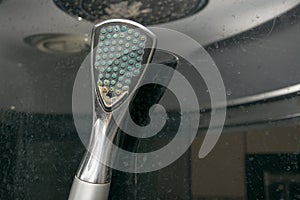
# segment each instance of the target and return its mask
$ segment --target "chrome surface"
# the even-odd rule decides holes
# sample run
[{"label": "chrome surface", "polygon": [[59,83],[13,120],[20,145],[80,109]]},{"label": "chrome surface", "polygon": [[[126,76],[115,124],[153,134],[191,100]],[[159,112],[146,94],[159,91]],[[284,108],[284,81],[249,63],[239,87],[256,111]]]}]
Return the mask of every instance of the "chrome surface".
[{"label": "chrome surface", "polygon": [[72,187],[72,189],[70,193],[69,200],[103,200],[107,199],[109,194],[110,184],[93,184],[85,182],[75,177],[74,180]]},{"label": "chrome surface", "polygon": [[112,159],[111,151],[111,147],[105,143],[105,137],[109,138],[110,140],[114,140],[116,136],[117,128],[118,128],[112,121],[112,114],[104,112],[101,117],[98,118],[95,123],[92,130],[90,142],[88,149],[84,156],[79,168],[76,176],[81,180],[91,183],[109,183],[111,179],[111,170],[107,166],[103,165],[99,158],[101,158],[104,160]]},{"label": "chrome surface", "polygon": [[111,178],[111,169],[101,163],[100,159],[104,161],[110,160],[114,158],[111,151],[111,146],[104,141],[106,136],[110,141],[114,142],[116,139],[118,127],[114,120],[121,121],[125,111],[124,112],[124,108],[117,117],[117,119],[113,117],[112,111],[120,109],[121,104],[126,100],[126,96],[114,100],[118,100],[111,105],[110,106],[108,111],[103,102],[103,96],[99,95],[97,91],[96,83],[94,79],[94,75],[95,71],[93,64],[93,56],[94,54],[93,49],[95,45],[98,41],[96,41],[95,32],[98,31],[101,26],[116,22],[126,24],[130,24],[140,28],[147,33],[152,36],[153,40],[152,48],[144,66],[144,72],[140,75],[139,80],[132,90],[133,92],[143,77],[150,61],[151,61],[155,48],[156,44],[156,38],[154,34],[146,28],[136,23],[129,20],[117,19],[109,20],[95,25],[92,36],[91,55],[91,66],[93,93],[93,99],[94,103],[93,110],[93,119],[94,123],[87,152],[86,152],[80,165],[76,176],[81,180],[89,183],[100,184],[105,184],[110,182]]}]

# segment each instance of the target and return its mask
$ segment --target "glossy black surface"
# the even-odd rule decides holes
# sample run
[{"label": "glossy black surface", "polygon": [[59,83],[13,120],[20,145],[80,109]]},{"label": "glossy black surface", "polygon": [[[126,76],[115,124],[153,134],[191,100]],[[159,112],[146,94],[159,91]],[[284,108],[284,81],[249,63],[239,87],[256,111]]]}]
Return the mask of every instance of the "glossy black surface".
[{"label": "glossy black surface", "polygon": [[[159,171],[140,175],[114,171],[110,199],[180,199],[184,200],[237,199],[299,199],[299,179],[300,125],[299,121],[300,111],[300,97],[298,92],[287,96],[231,107],[228,110],[225,128],[219,142],[207,158],[199,160],[198,155],[211,113],[209,109],[203,110],[198,135],[192,146],[181,158],[171,165]],[[12,21],[17,12],[2,18],[1,29],[12,34],[19,34],[18,41],[9,36],[0,46],[7,47],[5,51],[1,50],[0,82],[1,86],[0,97],[1,106],[0,113],[0,200],[20,199],[67,199],[72,180],[85,150],[77,134],[71,112],[71,99],[73,84],[80,65],[87,53],[86,49],[78,53],[49,54],[27,46],[20,48],[19,44],[24,44],[22,32],[15,32],[14,24],[4,23]],[[268,23],[224,41],[205,47],[215,61],[223,76],[229,99],[271,90],[299,83],[299,51],[300,9],[297,8]],[[180,118],[177,111],[173,109],[169,113],[170,127],[152,141],[145,141],[138,151],[146,151],[167,143],[175,131]],[[186,73],[199,92],[199,99],[209,102],[205,86],[200,78],[187,70]],[[167,91],[160,101],[167,104],[174,97]],[[128,149],[132,148],[131,144],[137,142],[127,138],[123,148]],[[136,112],[132,115],[146,123],[148,118]],[[52,31],[77,30],[76,26],[68,27],[63,30],[53,26]],[[189,68],[187,63],[181,59],[179,69]],[[33,33],[39,32],[39,28],[32,24]],[[133,109],[140,112],[148,107],[141,106],[140,109]]]}]

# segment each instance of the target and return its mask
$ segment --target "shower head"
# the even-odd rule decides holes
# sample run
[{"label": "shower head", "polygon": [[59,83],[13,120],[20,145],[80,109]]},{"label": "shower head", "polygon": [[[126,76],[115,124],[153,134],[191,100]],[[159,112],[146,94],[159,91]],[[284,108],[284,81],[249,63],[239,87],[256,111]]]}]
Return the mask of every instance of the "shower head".
[{"label": "shower head", "polygon": [[[149,64],[154,56],[157,40],[156,36],[149,30],[145,27],[133,21],[120,19],[114,19],[105,21],[94,26],[92,37],[91,68],[93,85],[94,117],[94,125],[92,131],[88,150],[84,156],[74,180],[68,200],[79,200],[84,199],[88,200],[107,199],[111,180],[111,169],[100,162],[100,160],[113,160],[112,149],[111,143],[107,143],[107,138],[113,142],[117,141],[118,126],[113,116],[114,111],[123,106],[128,97],[135,93],[136,89],[145,76]],[[171,58],[169,62],[163,61],[158,63],[167,65],[171,67],[177,66],[178,58],[174,55],[167,52],[156,51],[161,53],[161,55],[166,54]],[[120,108],[121,112],[118,117],[123,120],[125,110]],[[153,98],[157,98],[154,94]]]}]

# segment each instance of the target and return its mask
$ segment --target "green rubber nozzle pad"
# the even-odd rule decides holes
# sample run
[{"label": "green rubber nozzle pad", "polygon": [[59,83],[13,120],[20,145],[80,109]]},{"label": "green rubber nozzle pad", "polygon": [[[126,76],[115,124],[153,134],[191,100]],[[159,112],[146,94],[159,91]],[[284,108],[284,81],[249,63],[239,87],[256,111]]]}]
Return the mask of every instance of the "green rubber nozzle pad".
[{"label": "green rubber nozzle pad", "polygon": [[94,50],[94,66],[97,73],[96,74],[97,83],[108,95],[112,97],[121,95],[125,92],[129,92],[133,77],[138,77],[141,73],[143,64],[142,63],[146,47],[147,37],[140,28],[133,28],[125,24],[111,24],[106,26],[105,25],[101,27],[98,37],[98,42]]}]

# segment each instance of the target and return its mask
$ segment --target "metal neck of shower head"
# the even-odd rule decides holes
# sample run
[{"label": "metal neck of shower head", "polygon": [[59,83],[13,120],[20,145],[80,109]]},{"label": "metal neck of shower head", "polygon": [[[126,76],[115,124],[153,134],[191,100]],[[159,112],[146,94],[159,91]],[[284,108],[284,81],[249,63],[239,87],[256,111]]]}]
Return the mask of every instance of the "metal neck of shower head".
[{"label": "metal neck of shower head", "polygon": [[[113,117],[113,112],[122,106],[122,105],[136,89],[141,81],[147,68],[153,57],[156,45],[156,36],[149,30],[145,27],[133,21],[120,19],[114,19],[105,21],[94,26],[92,37],[91,64],[92,77],[94,88],[93,87],[94,101],[94,124],[89,146],[87,151],[77,173],[77,177],[82,180],[91,183],[106,183],[110,182],[111,173],[109,168],[100,162],[104,160],[112,159],[111,150],[111,144],[106,143],[105,137],[114,142],[116,138],[118,127]],[[123,117],[121,113],[118,117],[119,119]]]}]

